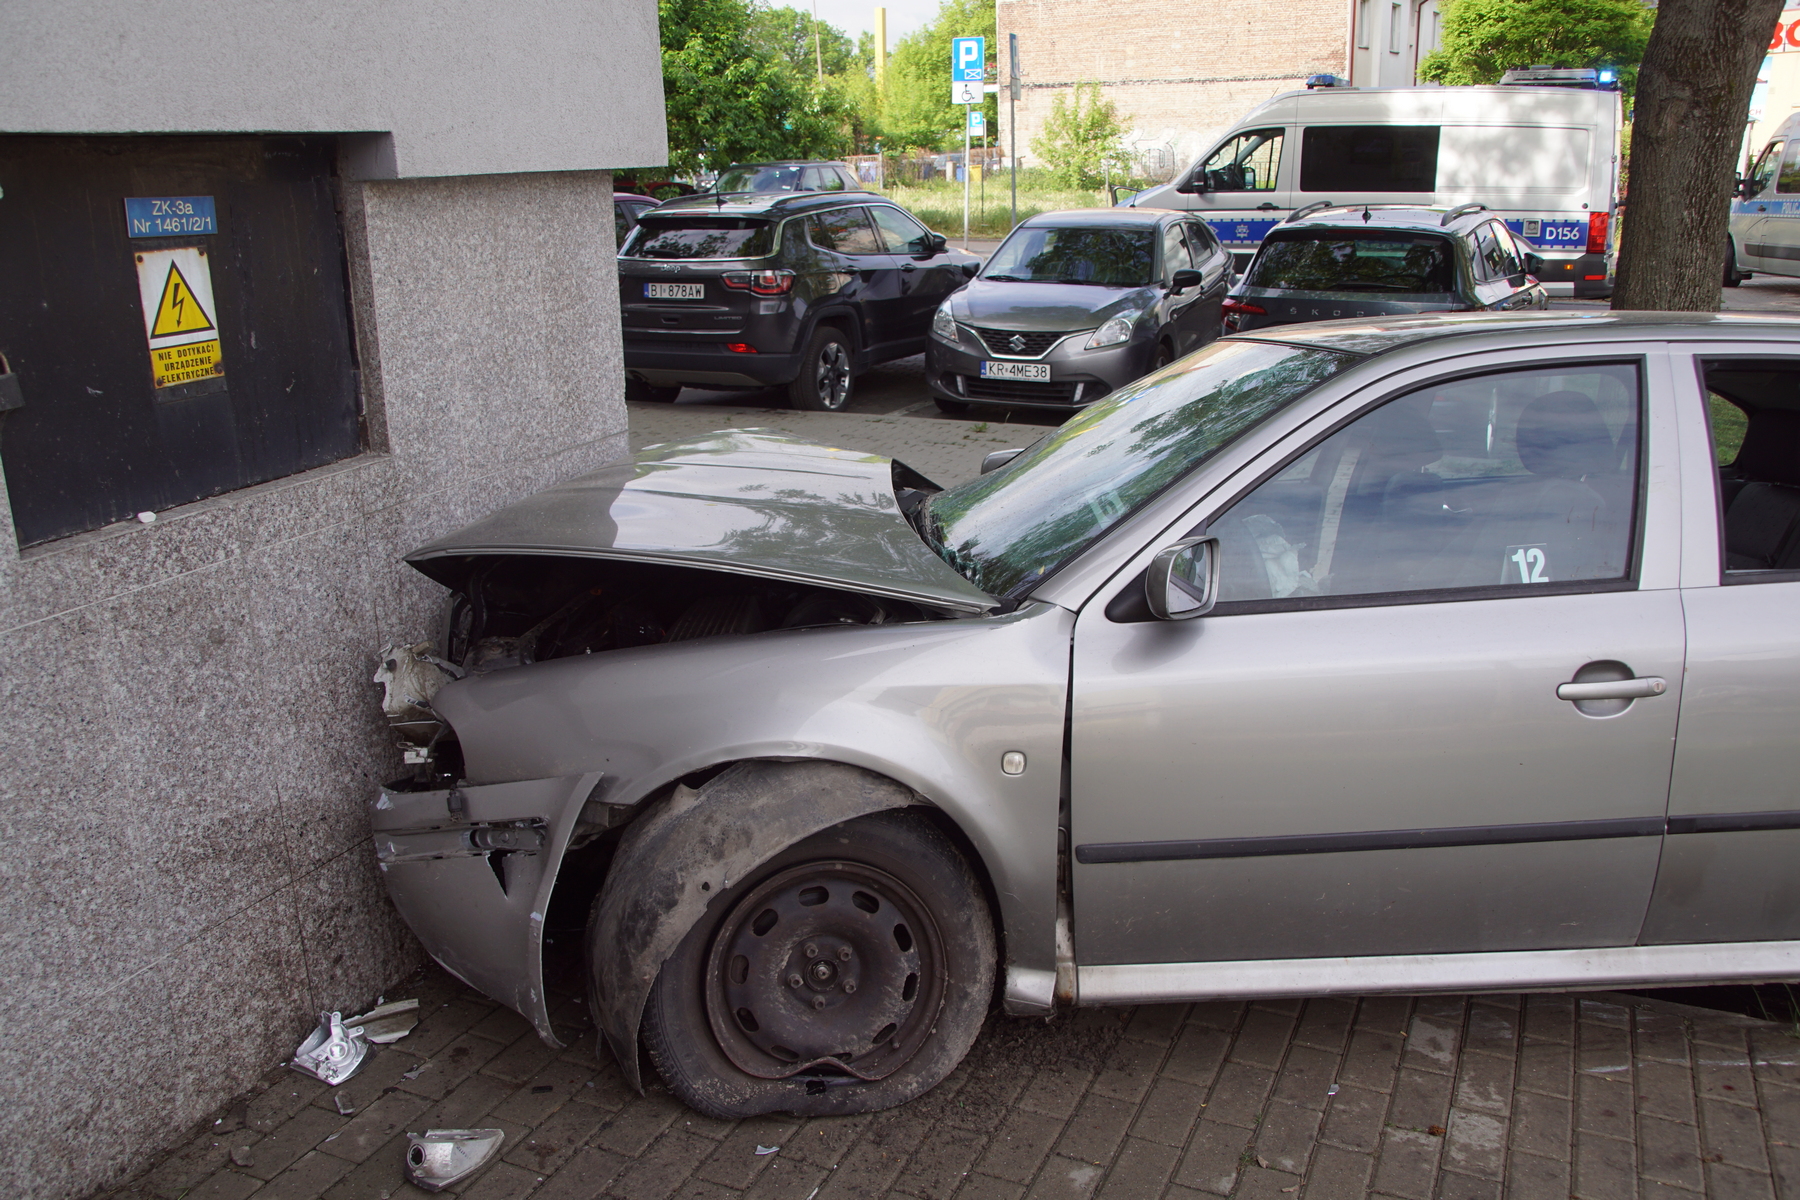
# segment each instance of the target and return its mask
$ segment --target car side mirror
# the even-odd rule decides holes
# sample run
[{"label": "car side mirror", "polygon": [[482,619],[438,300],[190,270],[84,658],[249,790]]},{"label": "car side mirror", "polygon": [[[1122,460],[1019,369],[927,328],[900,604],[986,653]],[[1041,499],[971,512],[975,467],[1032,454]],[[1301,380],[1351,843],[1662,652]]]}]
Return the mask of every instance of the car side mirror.
[{"label": "car side mirror", "polygon": [[1176,270],[1173,274],[1171,281],[1171,292],[1178,293],[1188,288],[1200,286],[1205,281],[1202,271],[1190,268]]},{"label": "car side mirror", "polygon": [[1544,271],[1544,261],[1542,257],[1534,253],[1527,253],[1524,257],[1524,265],[1526,273],[1533,276],[1541,276]]},{"label": "car side mirror", "polygon": [[1203,175],[1197,172],[1196,174],[1180,181],[1175,187],[1176,192],[1184,194],[1197,194],[1204,193],[1207,189]]},{"label": "car side mirror", "polygon": [[983,457],[980,468],[980,473],[984,475],[1004,466],[1023,453],[1023,448],[1011,448],[990,452]]},{"label": "car side mirror", "polygon": [[1183,540],[1159,552],[1152,561],[1146,573],[1146,602],[1153,616],[1160,620],[1184,620],[1206,615],[1215,605],[1218,587],[1218,540],[1214,537],[1200,537]]},{"label": "car side mirror", "polygon": [[1753,181],[1748,178],[1739,178],[1734,187],[1734,193],[1738,198],[1748,199],[1753,196]]},{"label": "car side mirror", "polygon": [[927,252],[931,254],[941,253],[947,248],[948,244],[947,238],[943,235],[932,233],[927,236],[926,242]]}]

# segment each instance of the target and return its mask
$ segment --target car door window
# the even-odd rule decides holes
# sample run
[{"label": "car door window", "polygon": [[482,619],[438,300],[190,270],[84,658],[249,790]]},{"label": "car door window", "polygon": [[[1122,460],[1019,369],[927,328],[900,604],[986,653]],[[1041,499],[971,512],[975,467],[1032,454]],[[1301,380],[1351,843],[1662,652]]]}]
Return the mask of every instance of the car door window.
[{"label": "car door window", "polygon": [[1193,263],[1190,255],[1179,223],[1172,223],[1164,228],[1162,239],[1163,268],[1162,277],[1165,281],[1171,278],[1175,271],[1192,267]]},{"label": "car door window", "polygon": [[1218,247],[1217,240],[1208,227],[1199,223],[1184,223],[1183,228],[1189,244],[1190,252],[1194,264],[1198,266],[1206,262]]},{"label": "car door window", "polygon": [[1732,583],[1785,580],[1800,569],[1800,409],[1788,407],[1800,392],[1800,364],[1722,360],[1704,364],[1710,403],[1710,426],[1715,460],[1719,465],[1718,497],[1723,543],[1725,581]]},{"label": "car door window", "polygon": [[616,245],[622,245],[633,224],[623,206],[615,204],[615,223]]},{"label": "car door window", "polygon": [[860,207],[853,207],[808,216],[808,228],[813,245],[847,255],[873,255],[886,253],[865,210]]},{"label": "car door window", "polygon": [[1501,589],[1496,595],[1574,583],[1597,585],[1628,578],[1637,478],[1640,391],[1637,366],[1623,363],[1573,365],[1476,376],[1421,388],[1364,415],[1291,462],[1210,523],[1207,531],[1221,540],[1221,601],[1255,604],[1460,589]]},{"label": "car door window", "polygon": [[873,206],[868,211],[879,230],[888,252],[897,254],[922,255],[931,253],[929,239],[931,234],[924,227],[900,210],[884,206]]},{"label": "car door window", "polygon": [[1775,175],[1782,158],[1784,143],[1779,140],[1769,145],[1757,161],[1750,174],[1750,184],[1748,191],[1751,197],[1759,196],[1767,190]]},{"label": "car door window", "polygon": [[1284,130],[1278,128],[1243,132],[1224,143],[1203,164],[1197,180],[1210,192],[1270,191],[1276,188]]},{"label": "car door window", "polygon": [[1775,190],[1779,193],[1790,194],[1800,193],[1800,138],[1794,142],[1788,143],[1782,156],[1781,164],[1777,173]]},{"label": "car door window", "polygon": [[1523,263],[1507,230],[1499,223],[1490,223],[1485,227],[1490,239],[1490,266],[1497,278],[1508,279],[1523,273]]}]

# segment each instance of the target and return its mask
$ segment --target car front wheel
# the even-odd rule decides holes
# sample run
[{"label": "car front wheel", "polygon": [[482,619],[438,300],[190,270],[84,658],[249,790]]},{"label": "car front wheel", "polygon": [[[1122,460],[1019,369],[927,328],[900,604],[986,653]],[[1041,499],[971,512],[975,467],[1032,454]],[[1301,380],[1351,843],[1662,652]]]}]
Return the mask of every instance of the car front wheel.
[{"label": "car front wheel", "polygon": [[675,1095],[696,1111],[722,1120],[778,1111],[817,1115],[871,1112],[908,1101],[936,1085],[961,1061],[981,1028],[993,991],[995,944],[987,899],[965,860],[947,836],[919,814],[890,810],[854,820],[800,841],[716,898],[662,967],[646,1005],[642,1037],[650,1058]]},{"label": "car front wheel", "polygon": [[790,400],[796,409],[811,411],[841,411],[849,401],[853,386],[853,362],[850,345],[845,335],[834,327],[822,326],[814,332],[803,355],[800,375],[789,387]]},{"label": "car front wheel", "polygon": [[1724,265],[1722,282],[1724,287],[1734,288],[1739,286],[1747,276],[1740,271],[1736,256],[1734,241],[1728,237],[1727,246],[1727,252]]}]

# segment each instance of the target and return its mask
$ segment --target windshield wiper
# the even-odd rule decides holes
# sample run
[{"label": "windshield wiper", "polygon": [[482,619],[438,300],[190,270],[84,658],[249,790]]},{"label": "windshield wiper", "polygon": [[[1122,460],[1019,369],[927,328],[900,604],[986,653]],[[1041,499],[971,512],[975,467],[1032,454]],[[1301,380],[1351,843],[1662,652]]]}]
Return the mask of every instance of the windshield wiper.
[{"label": "windshield wiper", "polygon": [[1321,290],[1353,291],[1384,290],[1420,294],[1424,294],[1422,290],[1409,285],[1378,283],[1343,283],[1335,287]]},{"label": "windshield wiper", "polygon": [[1030,277],[1002,274],[984,274],[982,278],[988,280],[1014,282],[1027,282],[1034,281]]}]

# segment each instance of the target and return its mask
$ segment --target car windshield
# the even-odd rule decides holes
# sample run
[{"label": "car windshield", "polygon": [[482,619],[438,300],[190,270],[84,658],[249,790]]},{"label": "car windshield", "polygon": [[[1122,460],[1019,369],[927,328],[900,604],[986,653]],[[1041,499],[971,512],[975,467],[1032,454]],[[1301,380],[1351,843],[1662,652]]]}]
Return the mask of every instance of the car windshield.
[{"label": "car windshield", "polygon": [[1013,232],[991,258],[981,277],[991,280],[1044,282],[1122,287],[1141,286],[1151,281],[1154,255],[1154,231],[1147,227],[1117,228],[1066,228],[1023,226]]},{"label": "car windshield", "polygon": [[774,192],[799,190],[802,171],[800,166],[734,167],[721,173],[713,189],[718,192]]},{"label": "car windshield", "polygon": [[1451,241],[1438,235],[1375,230],[1340,230],[1332,229],[1276,235],[1265,241],[1251,268],[1244,286],[1277,290],[1355,292],[1391,292],[1411,294],[1448,294],[1455,290]]},{"label": "car windshield", "polygon": [[1259,422],[1291,404],[1358,358],[1332,351],[1250,341],[1222,341],[1182,361],[1178,367],[1122,389],[1080,413],[1000,469],[928,498],[920,525],[923,536],[940,557],[983,590],[1003,597],[1020,595],[1133,512]]},{"label": "car windshield", "polygon": [[769,221],[713,217],[653,217],[648,214],[620,252],[622,256],[667,259],[753,258],[769,255],[773,249]]}]

